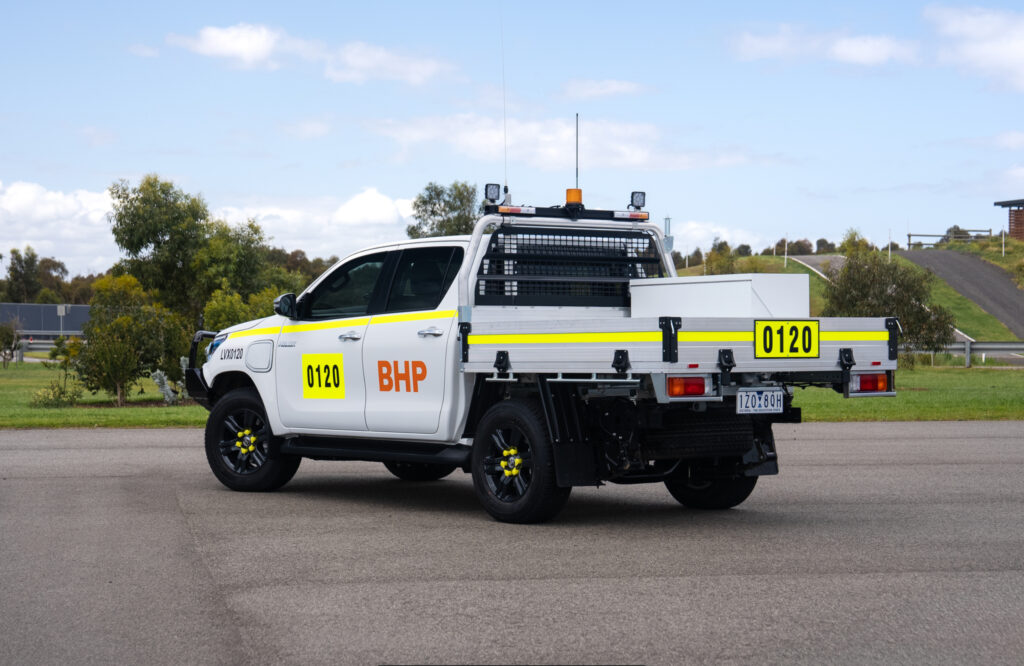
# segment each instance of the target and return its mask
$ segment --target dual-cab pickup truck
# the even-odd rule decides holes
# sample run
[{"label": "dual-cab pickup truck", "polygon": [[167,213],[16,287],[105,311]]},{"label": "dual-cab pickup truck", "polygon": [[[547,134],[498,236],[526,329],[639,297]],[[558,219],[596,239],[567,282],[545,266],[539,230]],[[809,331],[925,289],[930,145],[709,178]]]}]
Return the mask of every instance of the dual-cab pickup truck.
[{"label": "dual-cab pickup truck", "polygon": [[[209,465],[222,484],[239,491],[272,491],[290,481],[303,458],[383,462],[396,477],[412,481],[438,480],[457,469],[470,473],[484,510],[501,522],[535,522],[550,519],[564,506],[574,485],[662,482],[682,505],[701,509],[726,509],[748,498],[759,477],[779,472],[771,424],[800,421],[800,410],[792,406],[794,387],[826,386],[851,398],[893,396],[899,324],[894,318],[810,318],[807,275],[760,274],[677,278],[660,229],[640,210],[600,211],[572,203],[550,208],[490,204],[470,235],[403,241],[364,249],[336,263],[300,295],[284,294],[275,301],[274,315],[217,332],[199,331],[194,338],[186,380],[190,396],[211,410],[204,438]],[[212,336],[203,365],[195,367],[199,343]]]}]

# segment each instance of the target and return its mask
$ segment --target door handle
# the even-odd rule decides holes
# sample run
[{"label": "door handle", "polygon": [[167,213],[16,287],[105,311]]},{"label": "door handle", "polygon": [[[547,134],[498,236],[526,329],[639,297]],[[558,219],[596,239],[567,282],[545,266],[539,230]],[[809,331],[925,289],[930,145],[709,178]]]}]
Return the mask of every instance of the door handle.
[{"label": "door handle", "polygon": [[345,333],[340,334],[338,337],[339,340],[344,341],[355,341],[361,339],[361,335],[353,330]]},{"label": "door handle", "polygon": [[444,335],[444,331],[436,327],[429,328],[418,331],[418,335],[421,337],[425,337],[429,336],[438,337]]}]

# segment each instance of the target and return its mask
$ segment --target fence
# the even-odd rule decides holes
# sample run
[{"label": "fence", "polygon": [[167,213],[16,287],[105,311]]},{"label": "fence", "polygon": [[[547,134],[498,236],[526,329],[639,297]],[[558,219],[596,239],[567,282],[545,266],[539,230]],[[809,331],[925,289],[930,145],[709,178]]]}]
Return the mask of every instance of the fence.
[{"label": "fence", "polygon": [[[971,367],[971,354],[996,354],[1003,353],[1024,354],[1024,342],[983,342],[967,340],[946,345],[943,351],[950,354],[965,355],[965,367]],[[919,351],[901,345],[901,351],[906,352]]]}]

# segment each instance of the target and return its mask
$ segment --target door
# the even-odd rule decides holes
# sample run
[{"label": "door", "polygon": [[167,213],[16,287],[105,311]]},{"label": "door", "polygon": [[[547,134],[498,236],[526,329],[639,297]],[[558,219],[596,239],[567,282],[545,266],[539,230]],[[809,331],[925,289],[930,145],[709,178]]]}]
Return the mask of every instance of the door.
[{"label": "door", "polygon": [[451,287],[463,259],[463,247],[430,246],[403,250],[398,260],[383,313],[372,316],[363,351],[366,386],[366,423],[369,431],[429,434],[437,432],[442,411],[446,405],[450,408],[453,381],[448,375],[455,367],[449,368],[457,323],[457,289]]},{"label": "door", "polygon": [[298,303],[299,319],[284,325],[278,340],[276,377],[279,415],[283,424],[290,428],[361,431],[367,429],[364,417],[365,393],[362,354],[364,341],[375,299],[382,302],[381,279],[387,253],[380,252],[353,259],[334,270]]}]

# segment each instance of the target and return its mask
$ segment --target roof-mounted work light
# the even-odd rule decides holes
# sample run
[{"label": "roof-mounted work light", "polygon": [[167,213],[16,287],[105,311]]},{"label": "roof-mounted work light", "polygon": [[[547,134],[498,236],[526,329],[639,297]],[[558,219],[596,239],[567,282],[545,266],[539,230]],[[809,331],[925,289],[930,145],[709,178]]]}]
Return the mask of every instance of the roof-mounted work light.
[{"label": "roof-mounted work light", "polygon": [[484,198],[493,204],[497,202],[501,194],[501,185],[493,183],[489,183],[485,185],[485,196]]},{"label": "roof-mounted work light", "polygon": [[643,208],[645,204],[645,192],[641,191],[635,191],[631,193],[630,206],[635,210],[639,210]]}]

